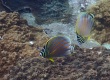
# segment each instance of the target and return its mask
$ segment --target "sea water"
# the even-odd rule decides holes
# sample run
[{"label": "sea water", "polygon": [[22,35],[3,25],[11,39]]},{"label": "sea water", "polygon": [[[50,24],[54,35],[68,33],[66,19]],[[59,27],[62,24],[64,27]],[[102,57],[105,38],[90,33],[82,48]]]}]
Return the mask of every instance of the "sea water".
[{"label": "sea water", "polygon": [[[38,25],[36,21],[35,23],[35,18],[32,13],[22,13],[21,16],[22,17],[27,20],[28,24],[36,27],[37,26],[41,26],[44,30],[45,33],[50,37],[52,37],[60,34],[68,36],[71,38],[72,44],[74,44],[78,45],[78,44],[75,32],[75,21],[74,21],[76,18],[77,14],[81,13],[80,12],[80,8],[84,6],[86,9],[89,5],[90,6],[96,3],[97,0],[68,0],[69,5],[72,11],[71,10],[72,14],[72,17],[70,22],[69,23],[55,22],[48,24],[46,24]],[[98,42],[92,39],[89,41],[88,41],[82,45],[79,46],[85,48],[90,48],[97,47],[101,46]],[[110,49],[110,45],[106,43],[107,44],[102,45],[108,49]]]}]

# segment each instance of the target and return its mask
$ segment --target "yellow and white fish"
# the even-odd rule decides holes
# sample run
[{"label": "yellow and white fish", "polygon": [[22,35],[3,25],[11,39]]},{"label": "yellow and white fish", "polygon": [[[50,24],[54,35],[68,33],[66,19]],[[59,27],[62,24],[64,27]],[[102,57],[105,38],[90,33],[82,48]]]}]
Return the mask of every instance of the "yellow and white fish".
[{"label": "yellow and white fish", "polygon": [[93,28],[94,19],[94,15],[86,12],[82,12],[78,15],[75,28],[76,30],[77,40],[79,44],[81,44],[85,42],[85,41],[90,39],[90,35]]},{"label": "yellow and white fish", "polygon": [[71,50],[74,48],[71,46],[71,41],[68,37],[64,36],[55,36],[57,37],[53,37],[48,40],[43,48],[40,53],[40,56],[44,56],[42,57],[47,58],[53,62],[54,62],[53,57],[59,57],[66,56],[70,54],[71,54]]}]

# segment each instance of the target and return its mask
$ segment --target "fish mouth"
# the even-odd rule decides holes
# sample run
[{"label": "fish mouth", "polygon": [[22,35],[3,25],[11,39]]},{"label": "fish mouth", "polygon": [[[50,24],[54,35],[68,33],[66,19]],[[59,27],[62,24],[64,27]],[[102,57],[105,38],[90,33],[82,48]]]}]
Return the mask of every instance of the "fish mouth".
[{"label": "fish mouth", "polygon": [[41,56],[42,56],[42,53],[38,54]]}]

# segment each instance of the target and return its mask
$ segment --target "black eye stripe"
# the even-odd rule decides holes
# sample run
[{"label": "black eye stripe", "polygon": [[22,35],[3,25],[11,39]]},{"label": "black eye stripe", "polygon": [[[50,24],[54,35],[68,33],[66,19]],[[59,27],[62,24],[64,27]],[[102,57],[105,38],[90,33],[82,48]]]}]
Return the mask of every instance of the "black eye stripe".
[{"label": "black eye stripe", "polygon": [[48,54],[47,48],[47,44],[46,44],[41,51],[42,56],[45,58]]},{"label": "black eye stripe", "polygon": [[85,41],[85,39],[76,32],[77,36],[77,39],[80,44],[84,43]]},{"label": "black eye stripe", "polygon": [[43,51],[39,52],[42,54],[45,52]]},{"label": "black eye stripe", "polygon": [[44,52],[45,50],[43,47],[42,51]]},{"label": "black eye stripe", "polygon": [[90,13],[89,14],[93,19],[94,17],[94,15]]}]

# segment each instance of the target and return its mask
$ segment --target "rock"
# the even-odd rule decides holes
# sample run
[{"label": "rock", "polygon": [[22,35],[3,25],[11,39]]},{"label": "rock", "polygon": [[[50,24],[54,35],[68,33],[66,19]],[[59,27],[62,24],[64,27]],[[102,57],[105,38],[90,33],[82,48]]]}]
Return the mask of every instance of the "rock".
[{"label": "rock", "polygon": [[99,42],[100,44],[109,43],[110,43],[110,35],[109,37],[110,33],[110,25],[109,27],[110,23],[110,10],[109,12],[108,7],[110,7],[109,3],[110,5],[110,1],[108,0],[99,0],[101,1],[96,3],[98,4],[91,6],[92,7],[88,9],[88,12],[92,13],[95,15],[95,19],[94,23],[95,21],[94,25],[94,29],[92,33],[92,38]]},{"label": "rock", "polygon": [[[36,58],[39,54],[39,50],[35,49],[38,47],[42,47],[44,43],[48,40],[48,35],[47,37],[45,33],[43,33],[43,29],[42,29],[38,27],[37,28],[30,26],[28,26],[26,21],[20,18],[20,15],[16,12],[12,13],[0,12],[0,35],[2,39],[0,39],[0,67],[1,65],[0,70],[0,78],[4,76],[9,71],[10,67],[14,65],[15,63],[21,59],[31,56],[36,56]],[[31,45],[30,46],[29,42],[32,41],[35,43]]]},{"label": "rock", "polygon": [[[104,51],[106,51],[105,48],[102,52],[102,48],[95,48],[90,50],[86,49],[81,51],[80,48],[77,48],[77,54],[73,54],[73,55],[67,57],[55,58],[55,62],[53,63],[48,60],[49,59],[38,57],[32,57],[25,59],[19,60],[15,66],[11,67],[10,73],[8,77],[8,78],[13,80],[16,79],[32,79],[30,80],[37,79],[48,80],[52,79],[59,80],[85,80],[92,79],[96,80],[99,79],[99,80],[103,78],[109,80],[109,75],[110,77],[109,71],[110,73],[110,67],[109,63],[110,63],[108,59],[110,56],[109,54],[108,57]],[[100,51],[103,53],[100,55],[98,55],[99,50]],[[93,52],[94,50],[94,54]],[[33,76],[30,76],[31,75]]]}]

